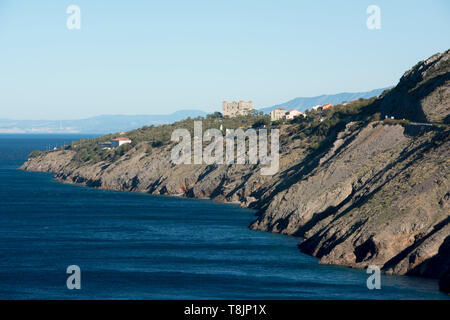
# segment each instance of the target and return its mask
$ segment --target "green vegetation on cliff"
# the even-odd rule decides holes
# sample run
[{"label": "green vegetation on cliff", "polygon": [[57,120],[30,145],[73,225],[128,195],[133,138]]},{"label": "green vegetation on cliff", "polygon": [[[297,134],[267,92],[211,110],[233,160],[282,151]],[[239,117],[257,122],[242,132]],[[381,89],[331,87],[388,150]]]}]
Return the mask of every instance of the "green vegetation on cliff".
[{"label": "green vegetation on cliff", "polygon": [[[225,129],[234,129],[265,128],[269,129],[274,128],[288,127],[289,135],[283,135],[281,143],[287,143],[289,139],[304,139],[304,146],[313,150],[318,150],[325,142],[333,140],[335,134],[344,128],[347,122],[361,120],[372,121],[375,108],[373,104],[376,98],[361,99],[351,104],[345,105],[339,105],[325,111],[306,111],[307,118],[298,117],[293,120],[270,122],[270,116],[257,113],[244,116],[238,116],[233,118],[223,117],[219,113],[209,114],[205,117],[190,118],[170,124],[155,126],[146,126],[129,132],[105,135],[100,137],[75,141],[66,146],[62,146],[59,150],[71,150],[76,153],[72,161],[76,164],[105,162],[112,163],[133,150],[144,150],[149,154],[156,148],[160,148],[171,144],[170,138],[173,131],[180,128],[188,129],[193,136],[194,121],[201,121],[203,130],[211,128],[221,129],[225,135]],[[108,142],[120,136],[126,136],[132,140],[132,144],[125,144],[117,148],[109,150],[101,148],[100,143]],[[29,156],[33,157],[39,155],[41,151],[35,150]]]}]

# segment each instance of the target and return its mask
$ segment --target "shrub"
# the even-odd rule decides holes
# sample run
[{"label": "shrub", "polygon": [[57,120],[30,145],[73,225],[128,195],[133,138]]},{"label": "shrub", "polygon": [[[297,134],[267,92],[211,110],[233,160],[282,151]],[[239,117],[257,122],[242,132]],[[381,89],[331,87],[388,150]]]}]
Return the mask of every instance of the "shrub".
[{"label": "shrub", "polygon": [[158,140],[159,141],[153,141],[152,144],[151,144],[153,148],[157,148],[162,146],[163,144],[163,142]]},{"label": "shrub", "polygon": [[257,120],[254,124],[253,122],[252,128],[257,129],[255,128],[260,128],[265,126],[269,126],[271,123],[271,121],[269,117],[266,117],[259,120]]},{"label": "shrub", "polygon": [[381,114],[378,112],[374,114],[370,116],[369,116],[368,120],[369,122],[380,121],[381,119]]}]

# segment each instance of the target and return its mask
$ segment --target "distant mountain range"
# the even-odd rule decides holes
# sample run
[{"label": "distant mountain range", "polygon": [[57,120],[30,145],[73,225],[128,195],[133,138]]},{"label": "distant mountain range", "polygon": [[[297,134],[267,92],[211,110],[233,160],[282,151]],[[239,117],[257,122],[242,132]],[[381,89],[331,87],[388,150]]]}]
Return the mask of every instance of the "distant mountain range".
[{"label": "distant mountain range", "polygon": [[354,100],[361,98],[370,98],[375,96],[379,96],[383,91],[393,87],[387,87],[385,88],[376,89],[369,91],[365,92],[347,93],[349,92],[335,94],[315,96],[316,97],[299,97],[283,103],[269,107],[260,109],[260,111],[267,113],[271,111],[276,108],[295,109],[301,111],[305,111],[305,110],[317,105],[329,104],[337,104]]},{"label": "distant mountain range", "polygon": [[181,110],[171,114],[165,115],[102,115],[85,119],[73,120],[22,120],[0,119],[0,133],[86,133],[103,134],[127,131],[145,126],[170,123],[190,117],[204,116],[208,113],[200,110]]},{"label": "distant mountain range", "polygon": [[[85,119],[73,120],[22,120],[0,119],[0,133],[83,133],[104,134],[120,132],[124,132],[145,126],[152,125],[157,125],[170,123],[190,117],[204,116],[208,113],[200,110],[194,110],[187,109],[164,115],[102,115]],[[379,96],[387,87],[366,92],[332,94],[313,97],[299,97],[284,103],[258,110],[267,113],[276,108],[296,109],[300,111],[303,111],[316,105],[329,103],[333,104],[337,104],[361,98],[369,98],[375,96]]]}]

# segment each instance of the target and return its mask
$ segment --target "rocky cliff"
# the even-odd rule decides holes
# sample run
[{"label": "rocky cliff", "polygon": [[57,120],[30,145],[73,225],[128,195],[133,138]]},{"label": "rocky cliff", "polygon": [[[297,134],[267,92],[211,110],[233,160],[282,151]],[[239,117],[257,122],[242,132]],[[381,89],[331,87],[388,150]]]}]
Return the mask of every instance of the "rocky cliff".
[{"label": "rocky cliff", "polygon": [[442,122],[450,124],[450,57],[449,50],[445,52],[436,54],[424,61],[420,62],[410,70],[406,72],[400,80],[399,84],[385,96],[381,104],[380,109],[383,115],[393,116],[398,119],[406,118],[413,121],[424,122]]},{"label": "rocky cliff", "polygon": [[[448,288],[450,225],[450,133],[448,125],[449,113],[449,50],[418,64],[404,75],[397,86],[378,99],[369,101],[364,107],[349,110],[337,105],[334,111],[309,115],[309,122],[280,125],[280,171],[272,176],[260,175],[261,165],[175,165],[170,159],[172,145],[166,144],[153,148],[150,153],[138,143],[114,161],[74,162],[78,151],[75,147],[40,154],[30,159],[22,166],[22,170],[53,172],[57,180],[105,189],[122,190],[211,199],[222,202],[237,202],[246,207],[256,209],[258,217],[250,226],[254,230],[277,232],[301,237],[300,250],[319,258],[321,263],[361,268],[377,264],[387,273],[417,275],[443,279],[441,288]],[[416,121],[382,120],[385,115]],[[312,140],[321,134],[325,136],[320,140]]]}]

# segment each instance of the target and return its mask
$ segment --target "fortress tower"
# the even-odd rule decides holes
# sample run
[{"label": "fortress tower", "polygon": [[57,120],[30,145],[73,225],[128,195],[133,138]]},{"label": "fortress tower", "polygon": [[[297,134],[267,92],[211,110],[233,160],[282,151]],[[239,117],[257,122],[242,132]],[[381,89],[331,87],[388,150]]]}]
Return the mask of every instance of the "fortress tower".
[{"label": "fortress tower", "polygon": [[254,109],[254,106],[252,101],[246,102],[241,100],[240,102],[233,101],[229,103],[227,101],[223,101],[222,104],[222,112],[223,116],[227,116],[232,117],[239,115],[244,115],[250,112]]}]

